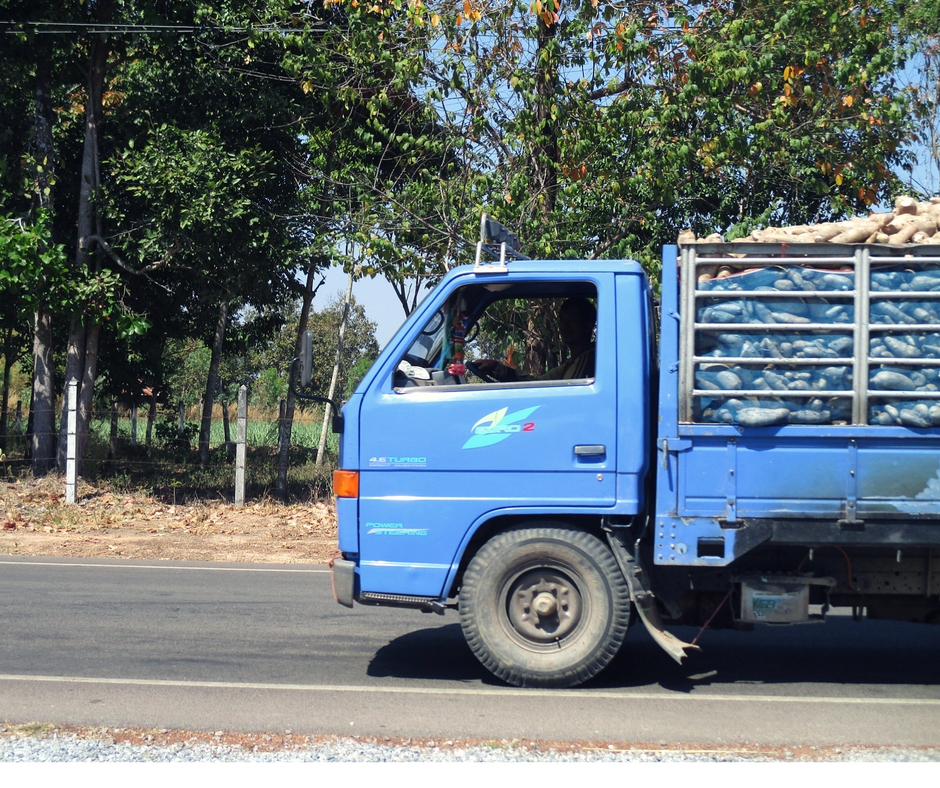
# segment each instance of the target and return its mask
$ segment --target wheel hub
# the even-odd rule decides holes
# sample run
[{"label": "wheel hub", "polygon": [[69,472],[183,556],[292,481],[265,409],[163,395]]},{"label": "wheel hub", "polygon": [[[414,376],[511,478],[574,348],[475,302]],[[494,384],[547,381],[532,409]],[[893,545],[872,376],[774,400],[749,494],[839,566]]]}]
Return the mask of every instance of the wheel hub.
[{"label": "wheel hub", "polygon": [[555,614],[557,609],[556,599],[551,593],[545,592],[540,592],[532,602],[532,608],[541,619]]},{"label": "wheel hub", "polygon": [[515,632],[532,643],[550,643],[559,641],[568,636],[580,624],[582,612],[582,597],[577,587],[563,572],[550,570],[535,570],[523,574],[512,584],[507,599],[507,612],[509,621]]}]

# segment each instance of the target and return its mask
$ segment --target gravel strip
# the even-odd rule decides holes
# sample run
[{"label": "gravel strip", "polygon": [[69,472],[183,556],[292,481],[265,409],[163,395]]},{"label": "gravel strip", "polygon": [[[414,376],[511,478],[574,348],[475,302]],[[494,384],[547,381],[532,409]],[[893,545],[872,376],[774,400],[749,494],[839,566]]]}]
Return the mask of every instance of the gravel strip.
[{"label": "gravel strip", "polygon": [[[804,762],[940,762],[940,748],[766,747],[747,744],[734,747],[688,745],[684,746],[579,743],[414,741],[386,742],[355,738],[224,734],[116,729],[63,729],[37,725],[28,726],[0,726],[0,763],[109,762],[135,763],[182,762],[463,763],[573,762],[577,763]],[[24,728],[44,728],[34,735],[22,732]],[[239,739],[238,743],[223,743],[222,739]]]}]

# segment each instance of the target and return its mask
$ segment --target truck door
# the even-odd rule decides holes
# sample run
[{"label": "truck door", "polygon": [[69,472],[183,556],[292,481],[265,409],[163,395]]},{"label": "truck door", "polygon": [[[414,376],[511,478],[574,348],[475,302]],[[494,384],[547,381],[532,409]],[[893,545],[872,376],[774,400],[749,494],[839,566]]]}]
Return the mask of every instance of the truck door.
[{"label": "truck door", "polygon": [[[421,313],[383,357],[383,364],[363,398],[360,413],[360,586],[365,591],[439,597],[461,541],[475,525],[497,514],[552,514],[610,512],[616,501],[617,416],[615,302],[612,273],[573,278],[547,274],[529,281],[468,274],[448,291],[432,294]],[[591,362],[560,369],[565,358],[546,359],[542,369],[525,370],[525,348],[558,352],[557,318],[560,307],[571,297],[589,301],[597,310]],[[488,357],[507,361],[510,346],[516,369],[501,382],[485,382],[459,365]]]}]

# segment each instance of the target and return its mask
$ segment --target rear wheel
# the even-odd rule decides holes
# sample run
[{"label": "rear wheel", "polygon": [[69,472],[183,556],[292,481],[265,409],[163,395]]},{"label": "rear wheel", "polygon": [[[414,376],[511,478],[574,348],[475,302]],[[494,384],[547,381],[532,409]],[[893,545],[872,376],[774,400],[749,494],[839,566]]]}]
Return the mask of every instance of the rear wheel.
[{"label": "rear wheel", "polygon": [[473,557],[465,573],[459,597],[461,623],[468,644],[481,663],[496,676],[516,686],[545,687],[570,687],[584,682],[602,670],[616,654],[622,643],[628,626],[630,607],[629,591],[613,556],[603,541],[586,532],[558,523],[516,528],[495,536]]}]

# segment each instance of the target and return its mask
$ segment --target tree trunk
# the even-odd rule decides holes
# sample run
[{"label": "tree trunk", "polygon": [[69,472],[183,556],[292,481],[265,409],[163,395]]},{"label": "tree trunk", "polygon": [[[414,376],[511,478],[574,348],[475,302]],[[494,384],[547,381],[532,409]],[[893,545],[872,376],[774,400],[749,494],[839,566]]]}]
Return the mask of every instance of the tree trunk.
[{"label": "tree trunk", "polygon": [[[84,461],[89,441],[89,429],[91,417],[98,356],[98,340],[100,327],[96,322],[85,328],[80,328],[70,332],[68,350],[65,384],[73,380],[78,381],[78,397],[76,435],[76,469],[79,476],[84,474]],[[62,412],[59,431],[59,442],[57,462],[60,473],[65,471],[65,455],[67,447],[67,402],[63,401]]]},{"label": "tree trunk", "polygon": [[[289,380],[284,417],[279,423],[278,446],[278,470],[276,486],[278,494],[281,500],[286,503],[288,499],[287,474],[289,467],[289,447],[296,399],[293,393],[293,380]],[[294,358],[300,356],[303,332],[307,329],[307,325],[312,302],[316,292],[326,279],[322,280],[315,290],[313,284],[317,272],[315,264],[311,263],[308,269],[302,300],[302,306],[295,345]]]},{"label": "tree trunk", "polygon": [[[41,300],[34,315],[33,338],[34,371],[32,385],[33,390],[30,414],[31,429],[30,454],[32,475],[43,475],[53,467],[55,460],[55,383],[52,344],[52,322],[48,304]],[[54,120],[51,96],[52,68],[51,45],[44,40],[48,37],[38,36],[36,55],[37,61],[35,92],[35,144],[39,168],[36,174],[37,186],[34,203],[37,208],[50,210],[54,204],[53,199],[55,160],[52,130]],[[56,241],[53,228],[52,242]],[[45,287],[40,285],[41,291],[45,293]]]},{"label": "tree trunk", "polygon": [[202,415],[199,441],[200,461],[201,467],[206,467],[209,462],[209,445],[214,399],[218,384],[218,375],[224,343],[224,337],[228,319],[229,305],[229,294],[225,294],[219,308],[219,318],[212,345],[211,357],[202,409]]},{"label": "tree trunk", "polygon": [[33,425],[35,412],[32,401],[32,398],[31,400],[28,412],[26,433],[27,439],[24,449],[24,459],[32,463],[32,437],[34,433]]},{"label": "tree trunk", "polygon": [[85,333],[86,345],[84,356],[84,366],[78,396],[77,430],[76,437],[76,466],[78,475],[84,475],[84,468],[89,442],[89,430],[93,409],[93,400],[98,358],[98,343],[100,328],[99,324],[95,323],[88,327]]},{"label": "tree trunk", "polygon": [[51,470],[55,462],[54,364],[53,366],[51,314],[41,304],[34,317],[34,344],[33,348],[34,362],[32,401],[30,412],[31,430],[31,469],[34,476],[42,475]]},{"label": "tree trunk", "polygon": [[223,423],[223,427],[225,450],[227,454],[231,456],[234,455],[234,445],[231,440],[230,421],[227,401],[222,400],[221,404]]},{"label": "tree trunk", "polygon": [[2,381],[2,394],[0,394],[0,455],[7,449],[8,425],[8,403],[10,378],[13,361],[12,354],[12,326],[5,331],[3,348],[4,362]]},{"label": "tree trunk", "polygon": [[145,444],[148,451],[152,445],[152,437],[156,411],[156,395],[151,395],[149,403],[146,432]]},{"label": "tree trunk", "polygon": [[401,304],[406,318],[408,318],[417,306],[418,301],[421,289],[426,279],[421,276],[417,276],[411,281],[413,286],[409,290],[409,280],[387,278]]},{"label": "tree trunk", "polygon": [[109,449],[108,459],[113,462],[117,458],[118,430],[118,406],[116,397],[112,397],[111,403],[110,424]]},{"label": "tree trunk", "polygon": [[35,204],[39,207],[51,210],[54,205],[54,178],[56,161],[53,134],[54,117],[52,99],[52,46],[49,41],[49,36],[36,36],[36,79],[34,99],[35,115],[35,143],[37,164],[38,168],[36,173],[37,189],[34,199]]},{"label": "tree trunk", "polygon": [[[91,40],[88,96],[85,119],[85,134],[77,218],[76,269],[92,268],[97,264],[86,240],[91,235],[102,235],[92,200],[93,192],[100,182],[98,132],[102,116],[104,83],[109,48],[106,35],[94,35]],[[73,316],[70,326],[69,347],[66,370],[66,382],[76,379],[79,383],[76,435],[77,471],[80,476],[83,472],[84,458],[87,451],[89,426],[97,364],[99,328],[94,315],[87,311]],[[114,3],[101,1],[96,4],[98,22],[105,23],[111,20]],[[64,448],[67,423],[63,403],[63,416],[60,426],[60,442],[59,459],[60,469],[64,469]]]},{"label": "tree trunk", "polygon": [[[546,24],[541,14],[537,22],[536,80],[533,113],[535,120],[535,133],[530,168],[537,214],[536,219],[541,226],[543,238],[551,232],[558,191],[557,171],[559,154],[557,108],[553,116],[558,89],[556,41],[557,23]],[[538,375],[546,371],[551,360],[551,350],[543,338],[545,330],[553,316],[547,304],[541,301],[533,306],[534,312],[530,319],[525,352],[525,370],[531,374]]]},{"label": "tree trunk", "polygon": [[558,92],[558,80],[556,42],[557,23],[546,24],[541,14],[537,22],[537,36],[535,102],[533,109],[535,124],[535,140],[531,162],[535,196],[540,220],[544,230],[550,228],[556,202],[558,189],[557,172],[559,152],[556,100]]},{"label": "tree trunk", "polygon": [[[353,282],[353,276],[350,272],[348,279],[343,312],[339,327],[337,348],[328,395],[330,401],[334,398],[342,357],[346,326],[349,312]],[[324,457],[327,434],[331,413],[331,406],[328,402],[325,406],[324,415],[315,465],[320,466]]]}]

